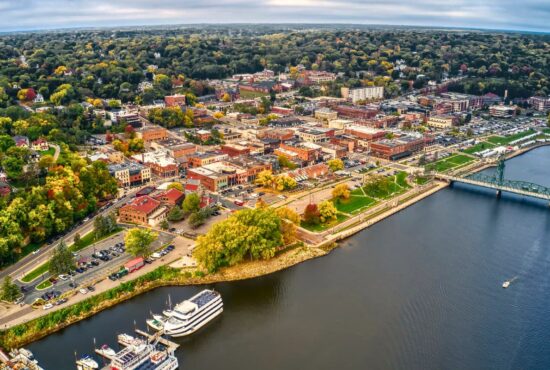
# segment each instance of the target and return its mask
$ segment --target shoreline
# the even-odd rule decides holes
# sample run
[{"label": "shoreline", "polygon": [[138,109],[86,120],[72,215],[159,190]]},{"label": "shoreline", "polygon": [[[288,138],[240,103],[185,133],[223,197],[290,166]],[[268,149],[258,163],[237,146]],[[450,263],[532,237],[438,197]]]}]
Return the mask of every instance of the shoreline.
[{"label": "shoreline", "polygon": [[[235,266],[224,268],[215,273],[203,275],[198,269],[183,268],[177,270],[166,265],[159,267],[151,272],[169,269],[174,271],[175,276],[144,282],[129,292],[123,292],[114,298],[99,302],[87,312],[69,317],[60,323],[33,333],[16,333],[18,328],[28,328],[48,315],[42,316],[27,322],[19,324],[5,330],[0,331],[0,346],[8,348],[20,347],[43,338],[69,326],[137,296],[157,288],[175,286],[193,286],[250,279],[268,275],[300,264],[306,261],[328,255],[331,251],[340,246],[337,242],[346,239],[440,191],[448,187],[448,183],[440,181],[434,181],[428,189],[423,189],[418,193],[411,195],[403,194],[403,199],[396,200],[397,204],[367,216],[359,215],[359,220],[331,235],[325,240],[312,246],[298,246],[282,251],[275,257],[269,260],[248,261]],[[507,157],[507,160],[544,146],[550,145],[550,143],[541,143],[541,144],[518,151]],[[138,277],[123,284],[135,284],[143,277]],[[477,172],[492,166],[483,166],[470,172]],[[100,295],[89,297],[90,302]],[[104,293],[110,293],[118,288],[114,288]],[[79,303],[64,308],[69,309]]]}]

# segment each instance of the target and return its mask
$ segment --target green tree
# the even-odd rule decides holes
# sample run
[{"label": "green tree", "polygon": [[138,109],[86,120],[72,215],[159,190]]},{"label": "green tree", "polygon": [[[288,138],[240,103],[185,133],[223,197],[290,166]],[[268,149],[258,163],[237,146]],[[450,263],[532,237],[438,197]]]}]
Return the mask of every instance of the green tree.
[{"label": "green tree", "polygon": [[49,271],[51,275],[56,276],[60,274],[66,274],[75,267],[75,261],[74,257],[72,253],[67,247],[64,241],[61,241],[58,245],[54,250],[52,255],[49,261]]},{"label": "green tree", "polygon": [[174,222],[182,220],[185,216],[185,214],[181,207],[177,205],[176,205],[168,212],[167,217],[168,220]]},{"label": "green tree", "polygon": [[6,276],[3,281],[1,290],[0,295],[0,299],[5,301],[12,302],[16,300],[20,295],[19,289],[17,285],[13,283],[12,279],[10,276]]},{"label": "green tree", "polygon": [[303,216],[304,222],[311,225],[315,225],[320,223],[320,215],[319,210],[317,204],[311,203],[305,207],[305,208]]},{"label": "green tree", "polygon": [[161,229],[166,230],[169,228],[169,224],[167,220],[163,220],[160,224]]},{"label": "green tree", "polygon": [[283,239],[281,231],[281,220],[271,208],[257,208],[256,209],[244,210],[234,213],[227,219],[213,225],[205,235],[199,236],[193,253],[199,262],[210,271],[215,271],[221,267],[234,265],[246,258],[253,260],[260,259],[268,259],[274,256],[277,248],[283,244]]},{"label": "green tree", "polygon": [[158,235],[157,233],[149,229],[135,228],[129,229],[125,236],[125,243],[128,253],[134,256],[140,256],[147,257],[151,252],[151,246],[153,242],[157,239]]},{"label": "green tree", "polygon": [[206,216],[205,212],[201,211],[196,211],[198,212],[193,212],[189,217],[188,223],[191,228],[195,229],[199,227],[204,224],[206,220]]},{"label": "green tree", "polygon": [[188,214],[198,212],[200,208],[200,197],[195,193],[191,193],[186,196],[182,204],[182,208],[184,212]]}]

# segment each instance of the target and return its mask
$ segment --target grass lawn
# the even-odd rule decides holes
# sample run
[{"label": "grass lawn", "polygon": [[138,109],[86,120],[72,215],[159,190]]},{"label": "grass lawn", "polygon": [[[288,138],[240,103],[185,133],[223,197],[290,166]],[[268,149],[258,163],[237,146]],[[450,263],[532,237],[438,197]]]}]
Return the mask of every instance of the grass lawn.
[{"label": "grass lawn", "polygon": [[121,227],[117,227],[114,231],[97,239],[95,237],[95,233],[91,232],[82,237],[78,243],[77,244],[73,244],[70,248],[71,251],[75,252],[85,248],[93,244],[109,237],[123,230],[123,228]]},{"label": "grass lawn", "polygon": [[32,281],[48,271],[49,267],[49,266],[48,262],[45,263],[41,265],[40,265],[26,274],[21,280],[22,282],[27,283],[31,282]]},{"label": "grass lawn", "polygon": [[346,220],[348,217],[343,214],[339,213],[337,215],[337,219],[334,221],[329,223],[321,224],[311,224],[305,223],[302,221],[300,226],[307,230],[314,232],[318,232],[323,231],[332,227],[333,227]]},{"label": "grass lawn", "polygon": [[403,172],[399,172],[395,177],[395,183],[401,187],[406,189],[411,187],[410,186],[406,180],[408,176],[407,172],[401,171]]},{"label": "grass lawn", "polygon": [[46,280],[36,286],[36,290],[41,290],[46,289],[52,286],[52,283],[48,280]]},{"label": "grass lawn", "polygon": [[425,184],[430,180],[428,179],[430,178],[426,177],[419,176],[414,179],[414,182],[419,185],[423,185]]},{"label": "grass lawn", "polygon": [[470,154],[474,154],[481,151],[495,147],[495,146],[496,145],[489,142],[484,142],[486,141],[475,144],[474,146],[473,146],[464,150],[465,153]]},{"label": "grass lawn", "polygon": [[543,132],[547,134],[550,134],[550,128],[547,128],[543,129]]},{"label": "grass lawn", "polygon": [[49,155],[53,156],[55,153],[55,148],[51,147],[48,150],[42,151],[39,152],[41,156],[48,155]]},{"label": "grass lawn", "polygon": [[[362,196],[352,195],[349,199],[343,200],[334,200],[333,202],[335,206],[339,212],[350,213],[355,213],[362,209],[370,206],[377,202],[376,200],[370,197],[363,195]],[[361,190],[360,188],[356,190]]]},{"label": "grass lawn", "polygon": [[506,145],[513,141],[532,134],[534,133],[533,129],[528,131],[508,136],[493,136],[488,138],[487,141],[494,144],[499,145]]},{"label": "grass lawn", "polygon": [[458,155],[454,155],[444,159],[442,159],[434,163],[431,163],[426,166],[429,170],[434,170],[438,172],[444,172],[456,167],[463,165],[470,162],[474,161],[474,158],[465,155],[459,154]]},{"label": "grass lawn", "polygon": [[240,93],[240,97],[244,99],[248,99],[267,96],[270,94],[261,93],[263,92],[245,91],[241,90]]}]

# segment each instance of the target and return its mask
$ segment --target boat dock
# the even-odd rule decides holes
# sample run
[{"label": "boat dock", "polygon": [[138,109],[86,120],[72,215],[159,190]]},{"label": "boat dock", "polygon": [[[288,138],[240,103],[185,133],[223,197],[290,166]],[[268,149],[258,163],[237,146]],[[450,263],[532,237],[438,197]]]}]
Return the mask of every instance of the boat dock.
[{"label": "boat dock", "polygon": [[166,346],[168,351],[171,352],[175,351],[180,345],[161,336],[165,332],[162,330],[157,332],[153,334],[150,334],[139,329],[136,329],[135,332],[140,335],[146,338],[148,338],[147,339],[149,343],[153,343],[157,341],[165,346]]},{"label": "boat dock", "polygon": [[[167,347],[168,352],[174,352],[180,345],[167,339],[162,337],[163,331],[159,331],[153,334],[148,333],[139,329],[135,329],[136,334],[146,339],[149,344],[153,344],[153,343],[157,342]],[[102,357],[112,361],[114,356],[110,356],[102,352],[100,348],[96,348],[95,352]],[[118,343],[122,346],[126,346],[127,345],[119,340],[118,339]]]}]

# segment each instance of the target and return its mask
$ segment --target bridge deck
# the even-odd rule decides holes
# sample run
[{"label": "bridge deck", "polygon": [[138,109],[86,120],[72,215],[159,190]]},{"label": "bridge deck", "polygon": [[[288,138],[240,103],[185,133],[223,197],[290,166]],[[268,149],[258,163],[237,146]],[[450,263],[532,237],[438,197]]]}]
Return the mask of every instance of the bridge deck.
[{"label": "bridge deck", "polygon": [[461,177],[442,174],[436,174],[441,179],[453,182],[459,182],[468,184],[497,190],[546,200],[550,200],[550,188],[536,184],[522,181],[506,180],[505,179],[500,182],[495,178],[479,174],[475,174],[470,177]]}]

